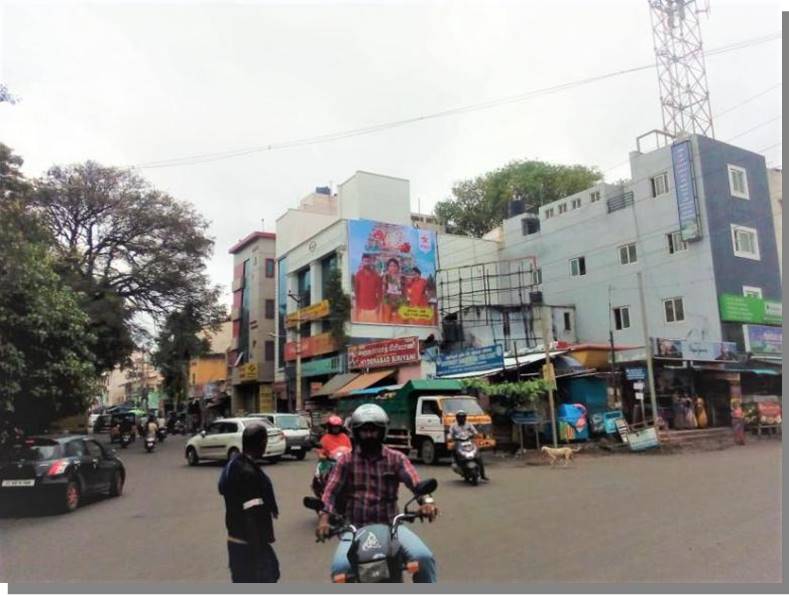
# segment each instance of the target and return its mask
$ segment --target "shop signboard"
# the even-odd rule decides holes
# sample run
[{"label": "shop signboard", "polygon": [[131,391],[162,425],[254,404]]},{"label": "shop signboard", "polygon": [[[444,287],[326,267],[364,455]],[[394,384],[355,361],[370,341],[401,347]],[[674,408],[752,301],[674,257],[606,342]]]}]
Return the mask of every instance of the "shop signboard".
[{"label": "shop signboard", "polygon": [[388,340],[364,343],[365,344],[352,345],[348,347],[348,369],[363,369],[398,366],[403,364],[420,362],[419,341],[418,337],[414,336]]},{"label": "shop signboard", "polygon": [[684,141],[673,145],[671,151],[674,176],[674,181],[678,212],[681,237],[685,241],[691,241],[700,239],[701,235],[700,219],[695,190],[692,162],[692,155],[690,141]]},{"label": "shop signboard", "polygon": [[[337,350],[336,344],[330,333],[326,332],[315,336],[307,337],[301,339],[301,357],[304,358],[330,353]],[[286,361],[291,361],[296,359],[297,355],[297,341],[292,341],[285,344],[285,357]]]},{"label": "shop signboard", "polygon": [[736,343],[730,342],[717,342],[680,340],[660,338],[653,338],[654,357],[658,359],[672,359],[680,361],[736,361]]},{"label": "shop signboard", "polygon": [[625,371],[626,379],[630,381],[642,380],[646,379],[646,368],[626,368]]},{"label": "shop signboard", "polygon": [[258,404],[259,412],[272,412],[275,410],[272,386],[269,384],[261,384],[259,388]]},{"label": "shop signboard", "polygon": [[257,363],[252,362],[241,365],[238,369],[239,371],[239,380],[243,382],[249,381],[253,381],[257,380]]},{"label": "shop signboard", "polygon": [[405,326],[437,326],[436,269],[437,245],[435,231],[366,220],[348,220],[349,265],[351,272],[352,323],[387,324]]},{"label": "shop signboard", "polygon": [[303,323],[321,319],[329,315],[330,311],[330,305],[328,300],[321,300],[323,301],[311,305],[291,313],[287,315],[286,320],[287,327],[295,327],[299,322]]},{"label": "shop signboard", "polygon": [[325,375],[332,375],[341,372],[341,356],[337,355],[338,356],[315,359],[302,363],[302,368],[301,373],[304,378],[309,377]]},{"label": "shop signboard", "polygon": [[782,337],[783,339],[782,327],[778,327],[757,325],[743,325],[745,350],[757,356],[762,356],[777,357],[782,355]]},{"label": "shop signboard", "polygon": [[764,299],[754,296],[745,296],[734,294],[722,294],[719,299],[721,321],[740,322],[752,324],[782,325],[782,302]]},{"label": "shop signboard", "polygon": [[493,345],[480,348],[468,349],[458,353],[439,355],[437,361],[437,376],[442,376],[487,371],[498,369],[503,369],[504,365],[503,349],[501,345]]}]

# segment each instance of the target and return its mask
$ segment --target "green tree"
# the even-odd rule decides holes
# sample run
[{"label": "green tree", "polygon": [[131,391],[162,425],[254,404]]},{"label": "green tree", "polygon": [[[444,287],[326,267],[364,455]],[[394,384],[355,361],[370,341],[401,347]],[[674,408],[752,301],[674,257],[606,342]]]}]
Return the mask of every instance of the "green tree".
[{"label": "green tree", "polygon": [[19,171],[23,161],[4,145],[0,144],[0,409],[11,410],[18,423],[29,432],[42,431],[55,419],[82,412],[97,389],[92,353],[94,338],[87,327],[88,319],[79,307],[77,294],[63,282],[55,271],[45,228],[25,206],[30,187]]},{"label": "green tree", "polygon": [[81,295],[81,306],[90,317],[92,329],[97,336],[96,357],[99,369],[107,370],[124,361],[134,348],[137,315],[144,313],[160,323],[172,312],[184,309],[188,304],[200,319],[212,319],[224,315],[224,308],[219,304],[220,288],[210,285],[205,268],[213,249],[213,241],[207,234],[208,222],[189,205],[157,190],[133,171],[104,166],[90,161],[83,164],[51,168],[45,177],[38,180],[31,204],[41,216],[54,240],[60,273],[65,281]]},{"label": "green tree", "polygon": [[507,208],[511,199],[518,197],[525,201],[527,210],[534,211],[539,207],[585,189],[602,179],[599,169],[576,165],[569,166],[529,160],[512,161],[504,167],[469,180],[456,183],[452,189],[453,197],[437,203],[434,213],[450,232],[480,237],[501,223],[507,215]]},{"label": "green tree", "polygon": [[326,284],[326,298],[329,302],[330,306],[330,334],[340,350],[344,349],[347,344],[348,340],[345,328],[346,322],[350,321],[351,305],[351,301],[349,296],[344,293],[342,286],[342,279],[339,267],[335,267],[330,270],[329,277]]}]

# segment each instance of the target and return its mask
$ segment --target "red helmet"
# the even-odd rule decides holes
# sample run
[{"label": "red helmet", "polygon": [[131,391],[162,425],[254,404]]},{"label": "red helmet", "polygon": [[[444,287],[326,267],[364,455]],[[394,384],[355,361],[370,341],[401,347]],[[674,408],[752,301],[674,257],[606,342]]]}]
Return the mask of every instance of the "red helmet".
[{"label": "red helmet", "polygon": [[342,420],[339,416],[335,415],[331,415],[328,419],[327,424],[329,426],[334,426],[341,427],[343,424]]}]

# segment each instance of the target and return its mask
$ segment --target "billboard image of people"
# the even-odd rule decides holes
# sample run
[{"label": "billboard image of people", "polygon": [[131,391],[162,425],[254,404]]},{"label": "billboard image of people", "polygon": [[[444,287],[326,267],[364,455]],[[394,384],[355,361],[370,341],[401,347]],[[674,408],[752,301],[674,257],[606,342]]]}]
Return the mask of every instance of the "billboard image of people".
[{"label": "billboard image of people", "polygon": [[436,287],[436,239],[434,231],[366,220],[349,220],[349,262],[351,277],[352,314],[351,321],[355,323],[385,324],[415,326],[435,326],[437,322]]}]

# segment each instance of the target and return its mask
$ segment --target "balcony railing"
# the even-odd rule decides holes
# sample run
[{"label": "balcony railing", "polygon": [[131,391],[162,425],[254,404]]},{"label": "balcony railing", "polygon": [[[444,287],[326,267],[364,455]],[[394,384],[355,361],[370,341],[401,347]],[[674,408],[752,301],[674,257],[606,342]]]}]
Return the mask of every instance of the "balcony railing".
[{"label": "balcony railing", "polygon": [[630,191],[617,196],[607,199],[607,211],[610,213],[626,208],[634,204],[634,193]]}]

